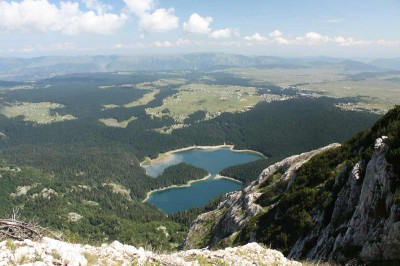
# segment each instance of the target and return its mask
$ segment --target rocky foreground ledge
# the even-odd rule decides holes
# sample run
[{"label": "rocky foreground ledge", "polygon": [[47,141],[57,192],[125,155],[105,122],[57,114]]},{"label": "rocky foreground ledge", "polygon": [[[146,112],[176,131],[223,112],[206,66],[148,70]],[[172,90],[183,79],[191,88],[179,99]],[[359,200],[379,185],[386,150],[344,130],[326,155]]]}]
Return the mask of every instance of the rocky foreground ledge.
[{"label": "rocky foreground ledge", "polygon": [[116,241],[110,244],[104,244],[98,247],[88,245],[72,244],[44,237],[41,241],[35,242],[30,240],[20,241],[6,241],[0,242],[0,266],[13,265],[30,265],[34,266],[55,265],[75,266],[98,265],[204,265],[236,265],[240,266],[253,265],[281,265],[300,266],[301,263],[286,259],[279,251],[265,248],[256,243],[250,243],[244,246],[231,248],[227,248],[223,250],[212,251],[205,249],[197,249],[168,254],[159,254],[139,248],[122,244]]}]

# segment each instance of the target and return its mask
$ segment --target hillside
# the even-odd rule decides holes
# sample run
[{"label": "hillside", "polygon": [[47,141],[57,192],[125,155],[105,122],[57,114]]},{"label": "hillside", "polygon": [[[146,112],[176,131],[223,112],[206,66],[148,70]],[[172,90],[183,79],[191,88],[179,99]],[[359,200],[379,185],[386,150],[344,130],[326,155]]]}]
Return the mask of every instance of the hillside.
[{"label": "hillside", "polygon": [[282,251],[291,258],[299,259],[346,262],[354,259],[366,262],[390,260],[399,260],[400,236],[400,106],[397,106],[380,119],[372,128],[357,135],[341,145],[336,144],[314,151],[290,157],[265,169],[257,180],[252,183],[242,191],[227,194],[216,210],[200,215],[191,226],[185,245],[188,248],[209,246],[220,247],[243,244],[254,241],[260,242]]}]

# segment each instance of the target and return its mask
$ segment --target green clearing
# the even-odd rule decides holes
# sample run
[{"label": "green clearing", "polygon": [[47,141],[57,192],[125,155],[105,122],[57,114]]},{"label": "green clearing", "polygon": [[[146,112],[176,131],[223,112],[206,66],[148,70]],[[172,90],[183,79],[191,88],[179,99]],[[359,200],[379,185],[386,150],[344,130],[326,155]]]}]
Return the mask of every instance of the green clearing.
[{"label": "green clearing", "polygon": [[4,106],[0,109],[0,113],[4,115],[9,118],[14,118],[19,116],[23,116],[25,118],[22,120],[33,122],[40,124],[47,124],[51,123],[77,119],[77,118],[69,114],[65,115],[60,115],[56,112],[51,112],[51,110],[58,109],[66,106],[56,103],[44,102],[37,103],[21,102],[12,105]]},{"label": "green clearing", "polygon": [[166,115],[173,117],[176,121],[181,122],[191,114],[195,113],[197,111],[206,111],[207,115],[206,118],[210,118],[218,116],[223,112],[239,112],[248,110],[255,106],[258,102],[262,101],[262,98],[256,94],[256,88],[252,87],[232,86],[197,84],[190,84],[178,87],[178,93],[163,100],[162,106],[146,109],[147,114],[159,117]]},{"label": "green clearing", "polygon": [[[127,84],[120,87],[130,87],[142,90],[150,90],[148,93],[144,94],[142,98],[128,103],[122,106],[114,104],[109,104],[103,105],[103,110],[114,109],[112,108],[122,107],[129,108],[146,105],[150,102],[154,100],[156,95],[161,92],[159,88],[161,88],[173,85],[178,86],[182,85],[186,83],[186,79],[162,79],[152,82],[143,82],[135,85]],[[99,86],[99,88],[104,89],[113,88],[117,87],[115,84],[110,86]]]},{"label": "green clearing", "polygon": [[30,85],[20,85],[8,87],[9,86],[1,86],[0,84],[0,91],[9,90],[9,91],[18,90],[23,90],[34,89],[34,86]]},{"label": "green clearing", "polygon": [[143,166],[151,165],[152,161],[151,163],[151,158],[149,157],[145,157],[145,160],[140,164]]},{"label": "green clearing", "polygon": [[124,107],[129,108],[135,107],[137,106],[146,105],[150,102],[155,99],[155,96],[161,91],[158,89],[154,89],[148,93],[144,94],[143,97],[135,101],[133,101],[129,103],[124,105]]},{"label": "green clearing", "polygon": [[136,88],[143,89],[149,89],[154,87],[158,87],[160,88],[169,86],[174,85],[178,86],[186,84],[187,81],[184,79],[176,78],[178,79],[160,79],[156,81],[152,82],[146,82],[140,83],[136,85],[135,84]]},{"label": "green clearing", "polygon": [[152,82],[145,82],[137,84],[134,86],[138,89],[146,90],[150,90],[151,91],[143,95],[143,97],[137,100],[124,105],[124,107],[129,108],[143,105],[147,105],[150,102],[155,99],[155,97],[159,92],[160,94],[160,88],[162,88],[170,86],[180,86],[185,84],[188,82],[184,79],[183,79],[177,78],[179,79],[160,79],[156,81]]},{"label": "green clearing", "polygon": [[262,69],[264,68],[229,69],[225,70],[225,72],[233,74],[236,76],[248,79],[260,84],[275,84],[284,87],[295,84],[322,82],[341,80],[345,78],[345,76],[340,74],[341,70],[339,67],[334,66],[330,67],[324,66],[319,68],[312,67],[308,68],[276,68]]},{"label": "green clearing", "polygon": [[118,120],[113,118],[109,118],[99,119],[99,121],[105,125],[110,127],[125,128],[127,127],[129,123],[137,119],[136,117],[132,117],[127,120],[122,121],[118,121]]},{"label": "green clearing", "polygon": [[339,97],[355,97],[360,102],[353,106],[349,106],[344,109],[349,109],[358,107],[363,108],[368,110],[377,109],[385,112],[400,102],[400,84],[381,79],[366,79],[362,80],[347,80],[324,82],[319,82],[311,84],[306,84],[296,87],[301,89],[317,91],[321,92],[328,96]]},{"label": "green clearing", "polygon": [[121,106],[114,104],[105,104],[107,105],[103,105],[103,109],[101,110],[106,110],[116,108]]},{"label": "green clearing", "polygon": [[101,110],[107,110],[120,107],[130,108],[139,106],[146,105],[150,102],[155,99],[155,96],[161,91],[158,89],[153,89],[148,93],[144,94],[143,97],[137,100],[131,102],[122,106],[114,104],[109,104],[103,105],[103,109]]}]

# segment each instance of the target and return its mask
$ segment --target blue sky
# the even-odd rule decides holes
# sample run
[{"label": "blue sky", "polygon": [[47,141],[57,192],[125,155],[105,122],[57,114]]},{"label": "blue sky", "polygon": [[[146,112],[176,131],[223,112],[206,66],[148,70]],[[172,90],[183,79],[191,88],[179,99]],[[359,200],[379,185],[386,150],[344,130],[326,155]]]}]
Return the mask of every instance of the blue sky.
[{"label": "blue sky", "polygon": [[62,1],[40,0],[0,0],[0,56],[13,56],[28,57],[48,55],[117,54],[137,55],[148,54],[203,52],[223,52],[245,54],[289,56],[317,56],[322,55],[344,57],[400,57],[400,0],[366,0],[362,1],[322,0],[291,1],[285,0],[276,1],[262,0],[166,0],[76,0]]}]

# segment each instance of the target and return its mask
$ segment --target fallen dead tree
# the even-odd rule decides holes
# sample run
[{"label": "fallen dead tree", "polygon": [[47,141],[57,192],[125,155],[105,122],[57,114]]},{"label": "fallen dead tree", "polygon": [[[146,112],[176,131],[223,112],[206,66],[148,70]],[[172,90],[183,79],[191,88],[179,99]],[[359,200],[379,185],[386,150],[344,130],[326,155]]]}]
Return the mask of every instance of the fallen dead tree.
[{"label": "fallen dead tree", "polygon": [[15,220],[9,219],[4,220],[0,219],[0,241],[3,241],[9,239],[17,240],[22,241],[26,239],[34,240],[38,240],[42,238],[48,230],[37,226],[33,223],[28,223]]}]

